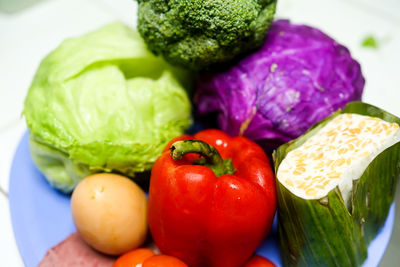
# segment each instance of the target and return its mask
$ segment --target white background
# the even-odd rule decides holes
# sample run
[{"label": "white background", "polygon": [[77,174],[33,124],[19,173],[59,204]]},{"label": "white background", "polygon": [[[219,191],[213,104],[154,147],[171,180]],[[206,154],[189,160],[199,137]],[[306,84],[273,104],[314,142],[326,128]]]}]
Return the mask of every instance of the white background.
[{"label": "white background", "polygon": [[[133,27],[135,26],[136,3],[132,0],[42,0],[35,5],[15,13],[0,13],[0,191],[0,210],[0,266],[23,266],[13,235],[7,199],[9,172],[14,152],[19,141],[26,128],[21,112],[24,98],[36,69],[41,59],[65,38],[80,35],[97,28],[108,22],[119,20]],[[379,106],[400,117],[400,73],[399,69],[400,55],[400,0],[279,0],[277,18],[290,18],[293,22],[308,24],[319,28],[349,48],[353,55],[360,63],[367,82],[365,88],[363,101]],[[373,35],[380,45],[378,49],[365,48],[361,46],[362,40],[369,35]],[[400,236],[396,235],[392,240],[389,249],[390,258],[396,258],[396,248],[400,248]],[[0,0],[0,5],[12,4],[22,0]],[[399,219],[397,215],[395,231],[399,231]],[[388,262],[385,257],[384,262],[386,266],[391,266]]]}]

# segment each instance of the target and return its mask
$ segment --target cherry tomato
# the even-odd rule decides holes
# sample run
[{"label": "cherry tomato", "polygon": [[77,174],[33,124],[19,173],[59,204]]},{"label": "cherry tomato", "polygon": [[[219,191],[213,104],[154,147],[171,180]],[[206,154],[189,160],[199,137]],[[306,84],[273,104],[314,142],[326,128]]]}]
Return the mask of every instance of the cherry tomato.
[{"label": "cherry tomato", "polygon": [[276,265],[269,260],[261,256],[255,255],[243,266],[246,267],[276,267]]},{"label": "cherry tomato", "polygon": [[155,254],[152,250],[145,248],[139,248],[126,253],[121,256],[117,259],[113,265],[113,267],[136,267],[137,265],[141,264],[147,259],[155,255]]},{"label": "cherry tomato", "polygon": [[189,267],[187,265],[177,258],[171,256],[163,255],[156,255],[152,250],[145,248],[139,248],[124,254],[117,259],[113,265],[113,267],[135,267],[139,266],[144,267]]},{"label": "cherry tomato", "polygon": [[157,256],[153,256],[147,259],[143,262],[142,267],[187,267],[189,266],[177,258],[171,256],[165,255],[155,255]]}]

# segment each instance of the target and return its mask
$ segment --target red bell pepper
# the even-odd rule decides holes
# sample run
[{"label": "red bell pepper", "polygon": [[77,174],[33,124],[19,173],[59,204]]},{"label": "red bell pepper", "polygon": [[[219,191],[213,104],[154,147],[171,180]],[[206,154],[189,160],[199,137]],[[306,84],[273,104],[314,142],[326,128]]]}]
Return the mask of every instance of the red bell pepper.
[{"label": "red bell pepper", "polygon": [[267,157],[261,147],[244,137],[230,137],[226,134],[218,130],[204,130],[193,136],[183,136],[174,140],[170,150],[166,150],[154,164],[151,175],[149,194],[149,225],[154,241],[162,252],[179,258],[192,267],[208,266],[219,267],[238,267],[243,265],[252,255],[268,234],[272,224],[276,208],[276,201],[275,180]]}]

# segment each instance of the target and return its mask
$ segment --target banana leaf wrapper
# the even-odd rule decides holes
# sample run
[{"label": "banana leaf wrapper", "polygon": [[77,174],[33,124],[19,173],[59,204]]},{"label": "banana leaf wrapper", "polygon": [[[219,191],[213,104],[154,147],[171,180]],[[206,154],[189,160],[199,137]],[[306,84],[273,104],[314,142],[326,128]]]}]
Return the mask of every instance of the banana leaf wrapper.
[{"label": "banana leaf wrapper", "polygon": [[[400,170],[400,141],[381,152],[368,166],[360,178],[354,181],[350,199],[350,204],[346,206],[338,187],[330,191],[324,198],[316,200],[309,200],[298,197],[293,194],[277,180],[278,212],[279,231],[281,252],[284,266],[361,266],[367,256],[367,248],[385,222],[390,207],[393,202]],[[379,118],[388,122],[400,124],[400,119],[374,106],[360,102],[353,102],[324,120],[316,124],[303,135],[296,139],[278,148],[273,155],[276,174],[282,161],[290,151],[300,146],[327,124],[331,120],[340,114],[347,113],[352,113]]]}]

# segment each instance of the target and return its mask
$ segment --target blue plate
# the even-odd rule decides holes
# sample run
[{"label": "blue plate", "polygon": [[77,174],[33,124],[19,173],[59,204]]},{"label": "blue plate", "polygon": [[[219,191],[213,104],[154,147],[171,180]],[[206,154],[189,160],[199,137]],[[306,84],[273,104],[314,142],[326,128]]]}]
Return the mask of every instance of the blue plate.
[{"label": "blue plate", "polygon": [[[9,197],[11,216],[14,233],[20,253],[24,262],[27,267],[33,267],[37,266],[48,250],[63,240],[70,234],[76,231],[70,210],[70,197],[62,194],[50,186],[44,177],[35,166],[30,155],[28,140],[28,132],[23,137],[17,149],[13,162],[10,175],[10,182]],[[395,215],[394,203],[391,207],[387,220],[376,238],[373,240],[368,249],[368,258],[363,266],[366,267],[374,267],[378,265],[389,242],[393,228]],[[258,249],[257,253],[268,258],[278,266],[282,266],[278,245],[277,224],[275,219],[273,227],[269,236],[262,246]]]}]

